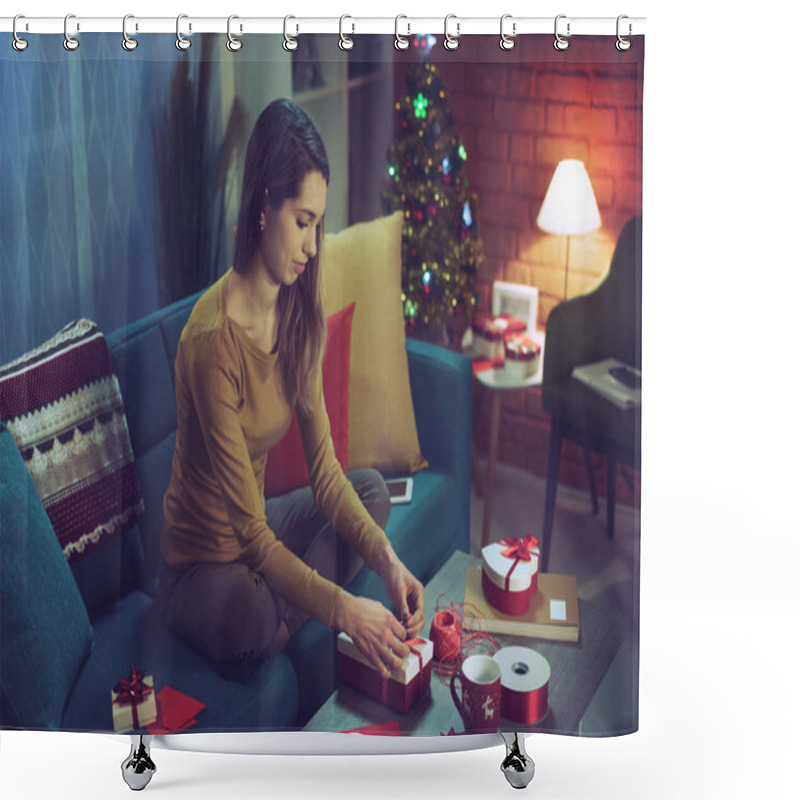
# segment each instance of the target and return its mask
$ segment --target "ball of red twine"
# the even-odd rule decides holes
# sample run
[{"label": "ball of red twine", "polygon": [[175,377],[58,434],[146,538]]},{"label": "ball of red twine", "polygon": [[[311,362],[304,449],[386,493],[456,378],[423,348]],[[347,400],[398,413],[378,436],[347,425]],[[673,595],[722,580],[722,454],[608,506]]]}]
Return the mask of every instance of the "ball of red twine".
[{"label": "ball of red twine", "polygon": [[456,658],[460,651],[462,639],[462,632],[459,620],[451,611],[441,610],[436,613],[431,624],[431,638],[434,650],[433,654],[435,659],[445,661]]}]

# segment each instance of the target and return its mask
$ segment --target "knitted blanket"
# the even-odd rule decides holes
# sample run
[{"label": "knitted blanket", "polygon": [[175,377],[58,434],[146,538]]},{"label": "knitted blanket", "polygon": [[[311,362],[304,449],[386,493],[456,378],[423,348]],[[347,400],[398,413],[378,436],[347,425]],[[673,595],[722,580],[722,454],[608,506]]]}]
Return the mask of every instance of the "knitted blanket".
[{"label": "knitted blanket", "polygon": [[65,555],[69,559],[85,555],[110,537],[127,529],[143,512],[143,499],[134,461],[119,385],[105,338],[93,321],[82,319],[68,325],[41,346],[0,368],[0,416],[13,436],[30,472]]}]

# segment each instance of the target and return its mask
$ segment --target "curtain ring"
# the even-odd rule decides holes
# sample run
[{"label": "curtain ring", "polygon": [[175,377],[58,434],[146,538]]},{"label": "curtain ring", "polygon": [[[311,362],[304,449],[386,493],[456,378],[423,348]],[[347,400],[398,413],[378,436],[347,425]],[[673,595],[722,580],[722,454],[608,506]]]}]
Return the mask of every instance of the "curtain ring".
[{"label": "curtain ring", "polygon": [[286,51],[291,52],[295,51],[298,46],[298,40],[288,35],[287,28],[289,20],[297,19],[291,15],[287,15],[284,19],[283,34],[284,38],[283,47]]},{"label": "curtain ring", "polygon": [[445,17],[444,28],[444,35],[445,39],[443,43],[444,47],[449,51],[453,51],[458,48],[460,43],[457,37],[458,37],[460,30],[460,22],[456,21],[456,35],[452,36],[449,34],[447,29],[449,20],[453,18],[457,18],[457,15],[453,14],[449,14]]},{"label": "curtain ring", "polygon": [[513,37],[516,35],[516,24],[512,21],[512,33],[510,37],[504,33],[504,23],[507,18],[512,18],[512,14],[505,14],[501,17],[500,24],[500,40],[499,45],[501,50],[508,51],[514,49],[515,45],[515,41]]},{"label": "curtain ring", "polygon": [[[339,33],[340,37],[339,46],[341,50],[346,51],[352,50],[354,46],[354,41],[349,37],[344,35],[343,30],[343,23],[345,19],[353,19],[350,15],[345,14],[340,17],[339,28]],[[353,23],[353,32],[356,26]]]},{"label": "curtain ring", "polygon": [[179,14],[176,20],[176,48],[182,51],[188,50],[191,45],[191,40],[181,35],[180,26],[181,19],[188,18],[188,14]]},{"label": "curtain ring", "polygon": [[78,39],[69,35],[68,30],[68,25],[69,19],[77,17],[75,14],[69,14],[65,16],[64,27],[64,40],[63,45],[66,50],[73,51],[79,47],[80,43]]},{"label": "curtain ring", "polygon": [[[621,52],[625,52],[631,48],[631,44],[630,40],[621,36],[620,31],[620,24],[623,19],[630,19],[625,15],[620,15],[617,19],[616,32],[617,30],[617,37],[616,48]],[[632,27],[630,23],[628,25],[628,30],[629,36],[632,31]]]},{"label": "curtain ring", "polygon": [[29,44],[27,40],[18,36],[17,31],[17,21],[26,17],[23,15],[19,14],[14,17],[12,26],[13,40],[12,45],[15,50],[19,52],[23,51],[27,48]]},{"label": "curtain ring", "polygon": [[239,17],[235,15],[231,15],[228,19],[227,28],[227,34],[228,40],[226,44],[227,49],[231,52],[237,52],[242,49],[243,44],[241,40],[233,36],[231,32],[231,22],[235,19],[239,19]]},{"label": "curtain ring", "polygon": [[138,46],[138,40],[127,35],[127,19],[135,18],[133,14],[128,14],[123,17],[122,29],[123,39],[121,45],[126,51],[134,51]]},{"label": "curtain ring", "polygon": [[[565,51],[569,46],[569,40],[560,35],[558,29],[559,20],[568,18],[565,14],[556,15],[554,28],[555,36],[554,46],[557,51]],[[570,23],[567,21],[567,36],[570,36]]]},{"label": "curtain ring", "polygon": [[[394,46],[399,51],[404,51],[408,49],[410,45],[409,40],[399,34],[399,21],[402,19],[407,19],[407,15],[398,15],[395,20],[395,39]],[[410,33],[410,24],[409,27],[409,35]]]}]

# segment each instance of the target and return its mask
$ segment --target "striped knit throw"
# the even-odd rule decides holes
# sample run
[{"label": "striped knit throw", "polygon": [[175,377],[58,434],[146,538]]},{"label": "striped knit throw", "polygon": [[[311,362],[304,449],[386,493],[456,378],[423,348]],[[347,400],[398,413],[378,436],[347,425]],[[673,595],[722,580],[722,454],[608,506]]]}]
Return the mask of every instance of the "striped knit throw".
[{"label": "striped knit throw", "polygon": [[82,319],[70,324],[41,346],[0,368],[0,416],[12,434],[30,472],[67,560],[85,555],[112,536],[126,530],[143,512],[143,499],[134,461],[119,385],[105,338],[94,322]]}]

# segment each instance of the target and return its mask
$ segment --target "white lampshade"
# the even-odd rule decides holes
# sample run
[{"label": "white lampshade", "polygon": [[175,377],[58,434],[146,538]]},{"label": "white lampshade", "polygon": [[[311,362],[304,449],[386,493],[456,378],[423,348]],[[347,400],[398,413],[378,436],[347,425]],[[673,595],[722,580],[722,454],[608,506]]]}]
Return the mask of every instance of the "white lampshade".
[{"label": "white lampshade", "polygon": [[582,161],[574,159],[565,159],[558,163],[548,188],[537,219],[537,226],[547,233],[571,236],[589,233],[598,229],[601,223],[598,207],[588,174]]}]

